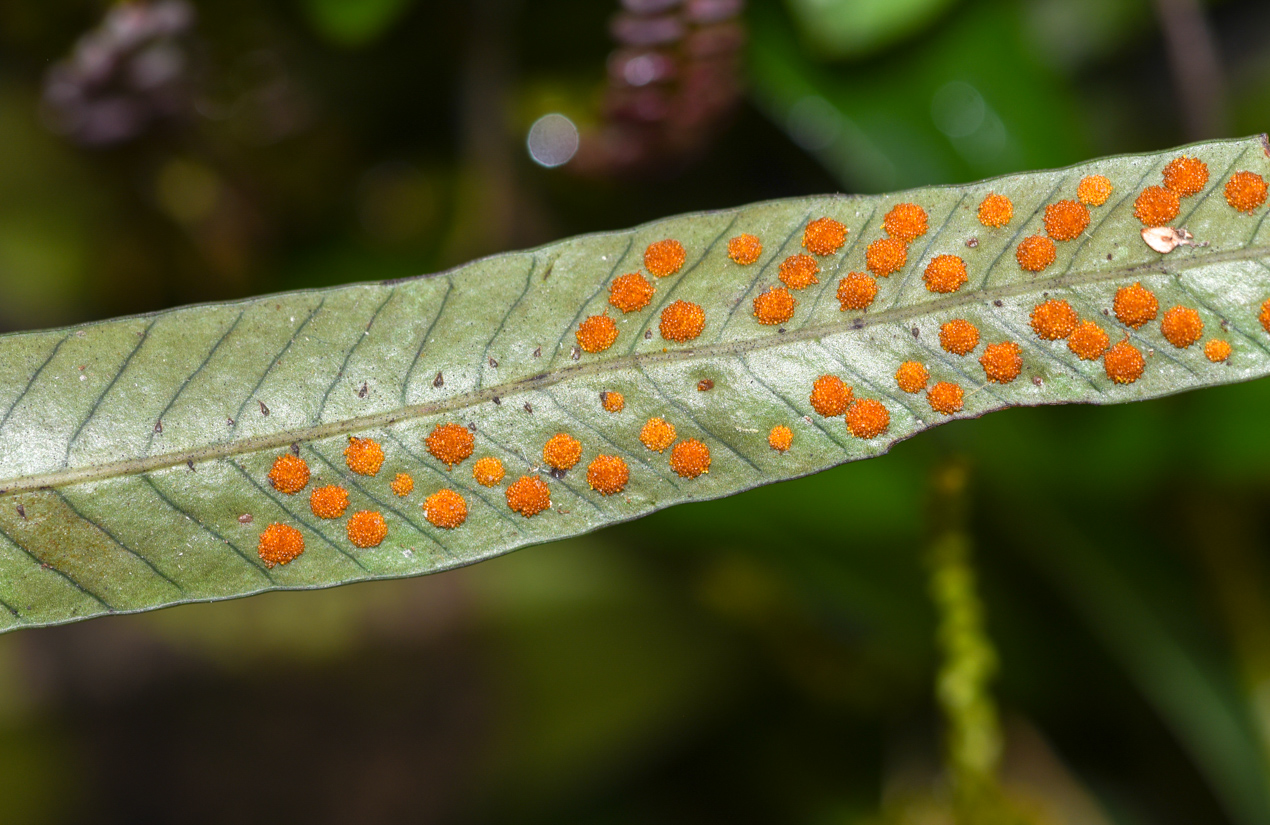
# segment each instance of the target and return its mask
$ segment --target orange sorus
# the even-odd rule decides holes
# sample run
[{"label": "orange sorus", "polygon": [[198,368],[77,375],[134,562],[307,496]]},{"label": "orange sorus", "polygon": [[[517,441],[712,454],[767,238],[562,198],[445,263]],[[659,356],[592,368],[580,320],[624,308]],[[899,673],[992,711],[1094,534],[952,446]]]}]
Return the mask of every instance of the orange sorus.
[{"label": "orange sorus", "polygon": [[1177,305],[1165,312],[1161,322],[1161,331],[1164,337],[1174,346],[1178,348],[1186,348],[1197,342],[1202,335],[1204,326],[1203,322],[1199,314],[1194,308]]},{"label": "orange sorus", "polygon": [[870,243],[866,249],[866,266],[869,271],[880,277],[886,277],[899,270],[905,265],[907,257],[907,246],[903,241],[893,238],[881,238]]},{"label": "orange sorus", "polygon": [[625,402],[622,393],[611,391],[601,391],[600,395],[601,405],[607,412],[614,413],[621,412],[624,408]]},{"label": "orange sorus", "polygon": [[643,426],[638,437],[647,449],[658,452],[662,452],[674,442],[676,435],[676,431],[673,425],[661,418],[657,417],[648,420]]},{"label": "orange sorus", "polygon": [[414,480],[408,473],[398,473],[390,485],[392,492],[398,496],[403,497],[408,495],[414,490]]},{"label": "orange sorus", "polygon": [[825,417],[832,417],[844,414],[852,398],[852,388],[846,385],[839,377],[832,375],[823,375],[815,380],[810,397],[810,404],[816,412]]},{"label": "orange sorus", "polygon": [[453,529],[461,525],[466,521],[468,510],[465,499],[458,493],[449,489],[442,489],[429,496],[422,505],[425,518],[434,526],[445,529]]},{"label": "orange sorus", "polygon": [[886,407],[880,402],[874,399],[858,399],[850,406],[846,413],[845,419],[848,430],[853,436],[863,439],[872,439],[886,432],[889,427],[890,415]]},{"label": "orange sorus", "polygon": [[1113,300],[1113,310],[1118,320],[1125,325],[1136,329],[1155,319],[1158,313],[1158,300],[1152,291],[1142,286],[1139,281],[1134,284],[1118,289]]},{"label": "orange sorus", "polygon": [[763,247],[759,238],[753,234],[745,233],[730,239],[728,243],[728,255],[736,263],[742,265],[750,265],[757,261],[762,253]]},{"label": "orange sorus", "polygon": [[803,241],[803,246],[810,251],[819,256],[826,256],[837,252],[844,244],[848,229],[840,222],[828,217],[822,217],[808,223],[804,230]]},{"label": "orange sorus", "polygon": [[1207,164],[1198,158],[1181,156],[1174,159],[1167,164],[1162,173],[1164,186],[1175,193],[1180,197],[1188,197],[1201,191],[1209,180],[1209,172]]},{"label": "orange sorus", "polygon": [[474,435],[466,428],[454,422],[435,426],[424,442],[430,454],[450,467],[460,463],[471,455],[474,450]]},{"label": "orange sorus", "polygon": [[349,504],[348,492],[342,487],[334,485],[329,485],[314,489],[310,496],[310,507],[315,516],[325,519],[332,519],[342,517]]},{"label": "orange sorus", "polygon": [[796,302],[792,294],[786,289],[777,287],[770,289],[756,297],[753,302],[753,314],[761,325],[777,325],[789,321],[793,316]]},{"label": "orange sorus", "polygon": [[304,552],[305,546],[303,535],[294,527],[278,523],[272,523],[260,535],[258,545],[258,555],[267,568],[271,568],[278,564],[287,564]]},{"label": "orange sorus", "polygon": [[628,465],[622,458],[615,456],[600,454],[589,465],[587,471],[587,480],[590,487],[594,490],[605,496],[617,494],[624,489],[629,480],[630,473]]},{"label": "orange sorus", "polygon": [[1030,324],[1035,333],[1044,340],[1059,340],[1068,337],[1079,323],[1079,318],[1075,310],[1067,301],[1059,299],[1050,299],[1034,307],[1030,316]]},{"label": "orange sorus", "polygon": [[883,222],[884,228],[890,237],[898,239],[907,243],[925,234],[928,228],[928,216],[924,208],[917,204],[908,202],[895,205],[886,215]]},{"label": "orange sorus", "polygon": [[609,303],[616,308],[626,313],[642,310],[649,304],[655,292],[654,285],[640,273],[629,273],[616,278],[609,286]]},{"label": "orange sorus", "polygon": [[788,257],[781,262],[778,271],[778,278],[789,288],[799,290],[819,282],[817,276],[820,268],[813,257],[800,253]]},{"label": "orange sorus", "polygon": [[481,486],[490,487],[495,486],[501,482],[505,475],[505,470],[503,464],[497,457],[485,456],[475,462],[473,468],[473,477]]},{"label": "orange sorus", "polygon": [[580,323],[575,335],[578,345],[585,351],[589,353],[599,353],[609,348],[616,340],[618,336],[618,329],[614,320],[605,314],[601,314],[588,317]]},{"label": "orange sorus", "polygon": [[927,393],[928,402],[932,410],[947,415],[951,415],[961,410],[964,403],[964,391],[959,385],[948,382],[938,382],[931,387]]},{"label": "orange sorus", "polygon": [[1016,259],[1021,268],[1029,272],[1040,272],[1055,262],[1057,254],[1056,246],[1052,240],[1046,236],[1034,235],[1026,238],[1016,247]]},{"label": "orange sorus", "polygon": [[291,495],[297,493],[307,485],[310,477],[310,470],[307,464],[303,459],[291,454],[284,454],[276,458],[268,475],[268,480],[273,487],[281,492]]},{"label": "orange sorus", "polygon": [[1213,338],[1206,342],[1204,349],[1204,354],[1211,362],[1218,363],[1226,361],[1231,356],[1233,349],[1230,343],[1226,340]]},{"label": "orange sorus", "polygon": [[934,257],[927,266],[924,273],[923,278],[929,291],[937,293],[950,293],[956,291],[967,282],[968,277],[966,265],[962,259],[954,255],[944,254]]},{"label": "orange sorus", "polygon": [[385,458],[383,450],[379,443],[369,438],[361,438],[350,436],[348,445],[344,452],[347,465],[350,470],[361,475],[372,476],[376,475],[382,466]]},{"label": "orange sorus", "polygon": [[900,365],[896,372],[895,377],[898,387],[906,393],[916,393],[925,388],[930,376],[928,370],[921,363],[914,361],[906,361]]},{"label": "orange sorus", "polygon": [[376,511],[361,510],[350,516],[346,526],[348,539],[356,546],[364,549],[378,546],[385,539],[387,532],[387,524],[382,514]]},{"label": "orange sorus", "polygon": [[678,240],[670,239],[665,239],[649,244],[644,253],[645,269],[657,277],[664,277],[675,274],[682,267],[686,260],[686,252],[683,246]]},{"label": "orange sorus", "polygon": [[1008,224],[1013,215],[1013,204],[1008,197],[993,192],[984,197],[978,208],[978,219],[984,225],[991,228],[999,228]]},{"label": "orange sorus", "polygon": [[549,466],[557,470],[566,471],[571,469],[580,461],[582,447],[577,439],[566,433],[557,433],[546,442],[542,451],[543,460]]},{"label": "orange sorus", "polygon": [[1077,238],[1083,233],[1090,223],[1090,215],[1087,207],[1081,202],[1070,200],[1061,200],[1046,207],[1044,218],[1044,225],[1049,236],[1055,240],[1062,241],[1068,241]]},{"label": "orange sorus", "polygon": [[672,450],[670,461],[671,468],[682,478],[693,479],[709,471],[711,460],[710,451],[707,445],[696,439],[687,439],[676,444]]},{"label": "orange sorus", "polygon": [[1106,352],[1110,343],[1110,339],[1106,332],[1093,322],[1086,320],[1077,325],[1075,329],[1068,338],[1068,348],[1082,360],[1096,360]]},{"label": "orange sorus", "polygon": [[506,491],[506,498],[509,508],[527,518],[531,517],[545,510],[551,506],[549,487],[537,475],[523,476],[509,486]]},{"label": "orange sorus", "polygon": [[967,320],[958,318],[944,323],[940,329],[939,339],[944,350],[950,353],[963,356],[969,353],[978,345],[980,336],[977,328]]},{"label": "orange sorus", "polygon": [[1114,190],[1112,183],[1108,178],[1102,175],[1091,175],[1082,178],[1077,187],[1077,197],[1083,203],[1089,206],[1100,206],[1105,204]]},{"label": "orange sorus", "polygon": [[1180,202],[1178,194],[1161,186],[1149,186],[1142,191],[1135,202],[1134,214],[1146,227],[1157,227],[1169,225],[1178,215],[1180,211]]},{"label": "orange sorus", "polygon": [[1127,384],[1132,383],[1139,379],[1145,370],[1145,360],[1141,352],[1126,341],[1118,343],[1107,350],[1103,357],[1105,371],[1108,378],[1117,384]]},{"label": "orange sorus", "polygon": [[771,449],[782,453],[787,451],[792,447],[793,434],[792,430],[787,426],[783,425],[776,425],[771,428],[768,437],[768,443]]},{"label": "orange sorus", "polygon": [[664,308],[662,312],[659,325],[660,333],[664,339],[679,342],[691,340],[699,336],[704,329],[705,323],[705,314],[701,305],[681,300],[677,300]]},{"label": "orange sorus", "polygon": [[987,345],[979,360],[987,378],[991,382],[1003,384],[1008,384],[1014,380],[1020,375],[1022,367],[1021,348],[1019,344],[1008,341]]},{"label": "orange sorus", "polygon": [[840,279],[837,291],[837,296],[842,311],[853,310],[862,310],[868,308],[876,298],[878,291],[877,281],[869,274],[857,272],[849,272],[844,278]]},{"label": "orange sorus", "polygon": [[1252,212],[1266,202],[1267,196],[1267,183],[1261,175],[1248,171],[1241,171],[1234,173],[1228,181],[1224,191],[1225,197],[1230,206],[1237,210],[1245,212]]}]

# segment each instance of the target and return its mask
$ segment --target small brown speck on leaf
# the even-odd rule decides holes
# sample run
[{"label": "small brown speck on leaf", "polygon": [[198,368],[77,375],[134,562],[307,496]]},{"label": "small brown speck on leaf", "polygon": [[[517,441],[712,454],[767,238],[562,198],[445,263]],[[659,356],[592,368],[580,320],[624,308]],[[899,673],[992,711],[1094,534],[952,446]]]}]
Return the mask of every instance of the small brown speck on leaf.
[{"label": "small brown speck on leaf", "polygon": [[576,361],[580,359],[581,355],[580,349],[576,346],[572,348],[571,355],[572,360]]},{"label": "small brown speck on leaf", "polygon": [[357,393],[359,398],[365,398],[368,393],[368,386],[367,382],[363,382]]},{"label": "small brown speck on leaf", "polygon": [[492,356],[488,360],[489,366],[492,368],[498,368],[498,363]]},{"label": "small brown speck on leaf", "polygon": [[713,389],[715,383],[710,379],[703,379],[697,383],[697,391],[704,392]]},{"label": "small brown speck on leaf", "polygon": [[975,248],[979,245],[979,241],[976,237],[972,237],[966,241],[966,246],[969,248]]},{"label": "small brown speck on leaf", "polygon": [[434,379],[433,384],[434,388],[440,388],[444,386],[444,381],[443,377],[442,372],[439,371]]},{"label": "small brown speck on leaf", "polygon": [[538,358],[541,357],[542,351],[541,345],[534,350],[533,355],[534,358]]},{"label": "small brown speck on leaf", "polygon": [[249,513],[243,513],[238,518],[238,522],[243,525],[250,524],[254,521],[253,515]]},{"label": "small brown speck on leaf", "polygon": [[161,419],[155,423],[153,430],[155,434],[159,434],[163,432],[163,428]]},{"label": "small brown speck on leaf", "polygon": [[496,396],[495,395],[492,399],[492,400],[495,405],[501,405],[501,401],[500,397]]},{"label": "small brown speck on leaf", "polygon": [[526,413],[532,414],[533,410],[532,406],[529,402],[525,402],[523,406]]},{"label": "small brown speck on leaf", "polygon": [[17,513],[22,519],[26,519],[26,513],[23,504],[19,503],[16,505]]},{"label": "small brown speck on leaf", "polygon": [[267,417],[270,413],[269,409],[263,401],[258,401],[259,406],[262,415]]},{"label": "small brown speck on leaf", "polygon": [[298,456],[300,453],[300,448],[298,442],[293,442],[290,446],[290,450],[292,454]]}]

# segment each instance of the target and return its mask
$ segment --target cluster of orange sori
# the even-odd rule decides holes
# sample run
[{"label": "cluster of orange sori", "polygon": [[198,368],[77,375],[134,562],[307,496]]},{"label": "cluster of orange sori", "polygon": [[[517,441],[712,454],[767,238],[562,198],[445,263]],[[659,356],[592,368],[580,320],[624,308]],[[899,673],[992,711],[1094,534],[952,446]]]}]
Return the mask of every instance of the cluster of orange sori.
[{"label": "cluster of orange sori", "polygon": [[[1112,346],[1109,334],[1093,320],[1080,320],[1080,316],[1067,300],[1052,298],[1035,305],[1030,315],[1030,324],[1036,335],[1044,341],[1066,340],[1068,349],[1081,360],[1091,361],[1102,359],[1107,377],[1118,385],[1132,383],[1140,378],[1145,368],[1145,360],[1139,350],[1126,340]],[[1155,313],[1155,297],[1138,283],[1131,288],[1122,289],[1116,300],[1116,314],[1124,323],[1126,318],[1138,318],[1149,311],[1151,318]],[[1150,319],[1142,318],[1138,326]]]},{"label": "cluster of orange sori", "polygon": [[[804,228],[802,246],[812,254],[798,253],[786,257],[778,266],[778,278],[783,286],[767,288],[753,300],[753,315],[760,324],[776,326],[786,323],[793,318],[797,301],[792,293],[819,283],[820,265],[813,255],[823,257],[835,254],[845,243],[848,231],[845,225],[835,219],[825,216],[809,221]],[[758,260],[763,247],[756,236],[743,234],[729,240],[729,257],[738,264],[748,265]]]},{"label": "cluster of orange sori", "polygon": [[[609,304],[624,314],[641,311],[650,304],[656,291],[652,282],[639,271],[618,276],[609,286]],[[643,256],[644,269],[656,278],[664,278],[679,273],[686,261],[686,250],[680,241],[668,238],[650,243],[645,249]],[[590,354],[604,352],[616,342],[619,332],[616,322],[605,313],[588,317],[579,323],[575,336],[579,349]],[[753,236],[742,236],[729,245],[729,252],[735,259],[756,260],[761,251],[761,243]],[[699,335],[704,326],[704,312],[700,313],[701,326],[693,332],[691,326],[672,325],[673,332],[684,337],[670,340],[688,340]],[[663,313],[662,329],[664,336],[668,325]],[[668,310],[687,302],[677,301]],[[699,311],[701,307],[689,303]]]},{"label": "cluster of orange sori", "polygon": [[707,445],[696,439],[687,439],[676,442],[677,432],[673,424],[659,417],[647,419],[638,436],[641,442],[648,450],[660,453],[673,446],[669,461],[671,468],[682,478],[693,479],[709,471],[711,460],[710,450]]},{"label": "cluster of orange sori", "polygon": [[[1105,204],[1114,190],[1111,180],[1102,175],[1087,175],[1077,183],[1075,199],[1061,199],[1046,206],[1043,216],[1044,233],[1027,236],[1016,246],[1015,257],[1020,268],[1031,273],[1042,272],[1056,261],[1058,249],[1056,243],[1076,240],[1086,231],[1091,221],[1090,207],[1098,207]],[[1008,198],[992,193],[980,204],[980,221],[987,226],[998,228],[1006,225],[1012,216],[1013,208]]]},{"label": "cluster of orange sori", "polygon": [[[825,418],[844,416],[848,431],[854,436],[865,440],[876,438],[888,430],[890,423],[890,412],[879,400],[868,398],[857,398],[852,388],[835,375],[827,374],[819,377],[813,383],[809,401],[814,411]],[[774,439],[778,435],[774,429],[769,436],[769,444],[775,449],[780,449]]]}]

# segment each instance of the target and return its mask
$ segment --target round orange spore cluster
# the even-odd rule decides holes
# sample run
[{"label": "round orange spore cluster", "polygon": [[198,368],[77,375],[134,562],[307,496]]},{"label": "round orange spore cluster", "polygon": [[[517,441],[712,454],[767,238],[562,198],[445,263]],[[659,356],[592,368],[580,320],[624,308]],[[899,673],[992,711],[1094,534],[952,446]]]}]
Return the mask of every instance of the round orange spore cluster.
[{"label": "round orange spore cluster", "polygon": [[625,313],[642,310],[649,304],[655,292],[655,288],[651,282],[641,274],[637,272],[623,275],[617,278],[609,286],[609,304]]},{"label": "round orange spore cluster", "polygon": [[1131,384],[1141,377],[1145,369],[1145,359],[1140,351],[1126,340],[1118,343],[1106,351],[1103,357],[1105,371],[1108,378],[1117,384]]},{"label": "round orange spore cluster", "polygon": [[1071,352],[1083,360],[1095,360],[1102,356],[1109,346],[1110,340],[1108,334],[1094,322],[1086,320],[1077,325],[1075,329],[1068,338],[1068,346]]},{"label": "round orange spore cluster", "polygon": [[1046,236],[1034,235],[1024,239],[1016,248],[1016,259],[1019,265],[1023,270],[1034,273],[1042,271],[1055,262],[1057,255],[1057,250],[1053,240]]},{"label": "round orange spore cluster", "polygon": [[258,555],[267,568],[271,568],[278,564],[287,564],[304,552],[305,546],[303,535],[294,527],[278,523],[271,523],[260,535],[258,545]]},{"label": "round orange spore cluster", "polygon": [[578,345],[585,351],[589,353],[599,353],[610,347],[616,340],[618,336],[618,328],[614,320],[605,314],[601,314],[588,317],[580,323],[575,335]]},{"label": "round orange spore cluster", "polygon": [[1077,198],[1087,206],[1100,206],[1105,204],[1114,190],[1112,183],[1108,178],[1102,175],[1090,175],[1082,178],[1077,187]]},{"label": "round orange spore cluster", "polygon": [[891,274],[903,268],[907,259],[907,246],[903,241],[893,238],[881,238],[870,243],[866,249],[866,268],[875,275],[881,277],[887,277]]},{"label": "round orange spore cluster", "polygon": [[927,392],[928,403],[932,410],[947,415],[951,415],[961,410],[964,404],[964,391],[959,385],[948,382],[937,382]]},{"label": "round orange spore cluster", "polygon": [[1268,333],[1270,333],[1270,299],[1268,299],[1262,304],[1258,319],[1264,330]]},{"label": "round orange spore cluster", "polygon": [[978,329],[967,320],[958,318],[947,322],[941,326],[939,336],[941,345],[946,352],[963,356],[970,352],[978,345],[980,337]]},{"label": "round orange spore cluster", "polygon": [[831,255],[839,250],[845,242],[847,231],[846,227],[839,221],[828,217],[821,217],[808,223],[804,230],[803,241],[803,246],[810,251],[819,256]]},{"label": "round orange spore cluster", "polygon": [[1225,197],[1229,205],[1236,210],[1246,212],[1252,212],[1266,202],[1267,196],[1267,183],[1261,175],[1248,171],[1241,171],[1234,173],[1228,181],[1224,191]]},{"label": "round orange spore cluster", "polygon": [[1058,241],[1067,241],[1075,239],[1083,233],[1090,223],[1090,214],[1088,209],[1082,202],[1071,200],[1062,200],[1046,206],[1044,218],[1044,225],[1049,236]]},{"label": "round orange spore cluster", "polygon": [[1156,318],[1158,313],[1158,300],[1152,291],[1142,286],[1140,282],[1133,283],[1135,284],[1118,289],[1113,300],[1113,310],[1118,320],[1129,327],[1137,329]]},{"label": "round orange spore cluster", "polygon": [[792,294],[786,289],[777,287],[770,289],[756,297],[753,302],[753,314],[761,325],[778,325],[786,322],[793,318],[796,302]]},{"label": "round orange spore cluster", "polygon": [[1174,159],[1167,164],[1163,171],[1163,183],[1166,188],[1173,191],[1180,197],[1189,197],[1201,191],[1209,180],[1209,172],[1207,164],[1198,158],[1181,156]]},{"label": "round orange spore cluster", "polygon": [[686,260],[686,252],[683,246],[678,240],[670,239],[665,239],[651,244],[645,249],[644,258],[645,269],[657,277],[666,277],[674,274],[680,270]]},{"label": "round orange spore cluster", "polygon": [[431,455],[451,468],[469,457],[474,452],[474,436],[467,428],[455,423],[446,423],[435,427],[425,440],[426,447]]},{"label": "round orange spore cluster", "polygon": [[670,467],[682,478],[693,479],[709,471],[711,460],[710,450],[707,445],[696,439],[688,439],[675,444],[670,457]]},{"label": "round orange spore cluster", "polygon": [[979,360],[987,378],[991,382],[1003,384],[1007,384],[1015,380],[1020,375],[1022,368],[1021,349],[1020,345],[1014,342],[1009,341],[987,345]]},{"label": "round orange spore cluster", "polygon": [[310,477],[310,470],[308,464],[303,459],[291,454],[285,454],[276,458],[268,475],[268,480],[273,487],[283,493],[290,495],[297,493],[307,485]]},{"label": "round orange spore cluster", "polygon": [[884,229],[890,237],[898,239],[907,243],[925,234],[928,228],[928,215],[924,208],[914,203],[901,203],[894,206],[886,215],[883,222]]},{"label": "round orange spore cluster", "polygon": [[788,426],[782,425],[776,425],[769,430],[768,441],[769,447],[773,450],[783,453],[787,451],[791,448],[793,439],[793,432]]},{"label": "round orange spore cluster", "polygon": [[812,407],[819,415],[826,417],[831,417],[844,414],[852,398],[852,388],[848,386],[838,377],[834,375],[823,375],[815,380],[809,401]]},{"label": "round orange spore cluster", "polygon": [[955,255],[944,254],[934,257],[927,266],[924,273],[923,278],[928,290],[932,292],[945,294],[954,292],[966,283],[968,279],[967,269],[963,260]]},{"label": "round orange spore cluster", "polygon": [[414,480],[408,473],[398,473],[390,485],[390,488],[394,494],[400,497],[404,497],[410,494],[414,488]]},{"label": "round orange spore cluster", "polygon": [[527,518],[531,517],[545,510],[551,506],[549,486],[539,477],[535,476],[523,476],[511,484],[505,492],[506,498],[509,508]]},{"label": "round orange spore cluster", "polygon": [[978,219],[982,225],[992,228],[1001,228],[1008,224],[1013,216],[1013,204],[1009,197],[992,192],[985,196],[978,208]]},{"label": "round orange spore cluster", "polygon": [[779,264],[778,278],[787,286],[792,289],[802,289],[813,284],[819,283],[817,276],[820,268],[813,257],[800,253],[788,257]]},{"label": "round orange spore cluster", "polygon": [[341,517],[349,505],[349,499],[347,491],[339,486],[329,485],[313,489],[310,496],[310,509],[317,517],[325,519],[333,519]]},{"label": "round orange spore cluster", "polygon": [[644,446],[651,451],[662,452],[673,443],[676,437],[676,431],[673,425],[658,416],[648,420],[641,429],[639,437]]},{"label": "round orange spore cluster", "polygon": [[896,383],[901,390],[907,393],[916,393],[925,388],[930,376],[924,365],[915,361],[906,361],[901,364],[895,375]]},{"label": "round orange spore cluster", "polygon": [[485,456],[476,461],[473,466],[473,478],[481,485],[485,487],[492,487],[498,485],[505,476],[505,469],[500,459],[490,456]]},{"label": "round orange spore cluster", "polygon": [[621,457],[599,454],[589,465],[587,471],[587,481],[590,487],[601,494],[607,496],[619,493],[624,489],[629,480],[630,472],[627,464]]},{"label": "round orange spore cluster", "polygon": [[836,294],[839,301],[841,311],[854,310],[862,310],[868,308],[876,298],[878,291],[878,286],[876,281],[870,274],[857,272],[849,272],[844,278],[840,279]]},{"label": "round orange spore cluster", "polygon": [[350,470],[361,475],[370,476],[376,475],[384,464],[385,456],[382,448],[379,443],[369,438],[361,438],[350,436],[348,445],[344,451],[346,463]]},{"label": "round orange spore cluster", "polygon": [[387,532],[387,524],[382,514],[376,511],[361,510],[350,516],[346,526],[346,530],[349,541],[359,548],[369,548],[378,546],[385,539]]},{"label": "round orange spore cluster", "polygon": [[759,238],[752,234],[744,233],[730,239],[728,243],[728,256],[736,263],[742,265],[749,265],[755,263],[762,254],[763,247]]},{"label": "round orange spore cluster", "polygon": [[1226,340],[1213,338],[1206,342],[1204,349],[1204,354],[1211,362],[1216,363],[1224,362],[1231,356],[1233,349],[1230,343]]},{"label": "round orange spore cluster", "polygon": [[625,403],[623,394],[615,391],[601,391],[601,404],[604,410],[611,413],[616,413],[620,412],[624,409]]},{"label": "round orange spore cluster", "polygon": [[1178,195],[1170,189],[1153,185],[1144,189],[1135,201],[1134,214],[1146,227],[1168,226],[1180,213],[1180,201]]},{"label": "round orange spore cluster", "polygon": [[1177,305],[1166,311],[1161,321],[1161,331],[1166,340],[1177,348],[1186,348],[1197,342],[1202,335],[1204,326],[1203,322],[1199,314],[1194,308]]},{"label": "round orange spore cluster", "polygon": [[853,403],[846,412],[845,419],[848,430],[853,436],[863,439],[872,439],[886,432],[889,427],[890,415],[886,407],[880,402],[875,399],[861,399]]},{"label": "round orange spore cluster", "polygon": [[659,326],[662,337],[667,340],[682,342],[694,339],[700,335],[705,325],[705,314],[703,308],[698,304],[681,300],[677,300],[664,308],[661,316]]},{"label": "round orange spore cluster", "polygon": [[429,496],[422,505],[425,518],[434,526],[445,529],[455,529],[466,521],[468,509],[465,499],[458,493],[449,489],[442,489]]},{"label": "round orange spore cluster", "polygon": [[549,466],[557,470],[567,471],[575,467],[581,457],[582,445],[577,439],[566,433],[557,433],[546,442],[542,451],[543,461]]},{"label": "round orange spore cluster", "polygon": [[1079,316],[1069,302],[1059,299],[1050,299],[1033,307],[1030,317],[1030,324],[1035,333],[1044,340],[1060,340],[1070,335],[1079,322]]}]

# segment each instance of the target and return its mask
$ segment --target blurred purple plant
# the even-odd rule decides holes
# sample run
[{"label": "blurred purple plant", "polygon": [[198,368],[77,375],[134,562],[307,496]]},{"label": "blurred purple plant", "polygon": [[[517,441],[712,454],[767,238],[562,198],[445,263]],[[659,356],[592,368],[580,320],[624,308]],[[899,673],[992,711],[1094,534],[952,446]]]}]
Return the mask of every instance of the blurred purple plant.
[{"label": "blurred purple plant", "polygon": [[688,159],[704,151],[742,95],[740,56],[747,36],[739,17],[745,0],[622,0],[622,10],[612,19],[611,32],[619,47],[608,60],[608,84],[604,104],[604,122],[598,129],[582,136],[580,149],[570,168],[580,173],[609,176],[642,172]]},{"label": "blurred purple plant", "polygon": [[191,59],[187,40],[195,22],[195,10],[187,0],[157,0],[153,2],[130,2],[113,5],[97,27],[80,38],[69,57],[49,69],[43,87],[44,110],[49,128],[84,146],[110,146],[136,138],[157,122],[185,114],[192,106],[189,80]]}]

